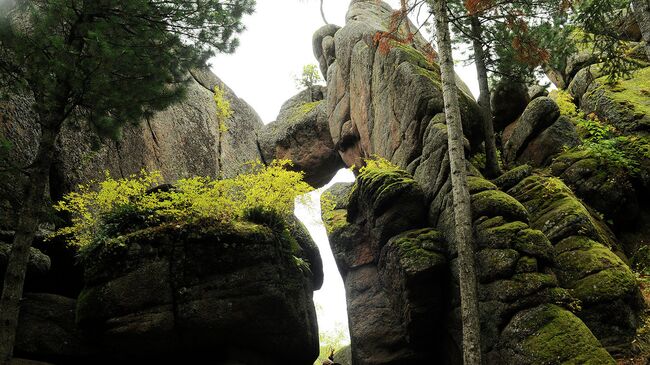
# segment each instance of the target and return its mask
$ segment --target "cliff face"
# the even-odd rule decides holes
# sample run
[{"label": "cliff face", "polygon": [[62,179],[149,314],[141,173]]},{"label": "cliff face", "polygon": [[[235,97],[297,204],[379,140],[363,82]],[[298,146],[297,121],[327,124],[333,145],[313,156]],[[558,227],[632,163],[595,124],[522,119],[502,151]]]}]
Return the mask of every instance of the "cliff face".
[{"label": "cliff face", "polygon": [[[19,323],[15,353],[18,357],[64,364],[107,363],[126,361],[191,362],[211,358],[213,363],[310,364],[318,355],[318,331],[312,293],[323,285],[322,266],[318,249],[298,221],[291,225],[291,232],[275,231],[268,225],[237,221],[228,223],[154,227],[136,232],[124,232],[88,261],[79,262],[76,249],[59,240],[44,242],[41,233],[32,251]],[[296,168],[308,170],[322,163],[335,169],[340,160],[327,139],[302,161],[278,148],[262,156],[258,140],[263,124],[254,110],[208,70],[193,70],[186,98],[137,125],[125,127],[118,141],[99,141],[83,120],[73,120],[66,124],[58,140],[55,163],[50,173],[49,192],[52,202],[71,191],[79,184],[103,180],[106,170],[114,177],[127,177],[143,169],[160,171],[167,182],[194,176],[229,177],[237,175],[249,161],[288,158],[296,160]],[[0,105],[0,131],[12,144],[10,159],[20,164],[33,158],[38,130],[29,98],[14,95],[8,103]],[[22,176],[2,181],[0,227],[0,271],[2,280],[13,234],[12,229],[21,191]],[[215,86],[222,87],[234,113],[220,129],[213,91]],[[291,135],[296,128],[290,125],[284,135]],[[299,258],[309,269],[295,264]],[[53,217],[45,216],[44,223],[50,223]],[[305,119],[304,112],[295,119]],[[328,182],[322,179],[313,184]]]},{"label": "cliff face", "polygon": [[[391,10],[381,2],[352,0],[344,27],[325,26],[314,34],[314,52],[328,81],[327,104],[331,137],[347,166],[363,166],[363,159],[377,154],[403,169],[401,182],[410,181],[408,190],[391,175],[369,177],[360,174],[349,195],[334,190],[341,198],[334,216],[329,217],[331,244],[346,287],[352,342],[351,351],[354,364],[426,363],[433,358],[446,363],[459,363],[461,344],[456,252],[453,242],[447,242],[453,227],[446,130],[437,65],[429,61],[427,49],[416,39],[412,46],[395,42],[387,52],[380,51],[373,36],[389,29]],[[600,212],[618,212],[617,199],[606,192],[620,192],[633,203],[640,201],[638,195],[620,186],[588,183],[588,175],[565,174],[558,165],[550,171],[561,179],[549,178],[547,167],[558,162],[567,152],[581,149],[585,138],[576,122],[562,113],[555,101],[536,93],[523,96],[516,115],[497,115],[505,124],[517,119],[503,131],[503,158],[510,168],[526,162],[534,165],[516,168],[492,182],[483,179],[477,167],[469,164],[479,289],[483,352],[489,364],[534,364],[564,362],[613,364],[612,354],[634,353],[637,332],[643,325],[644,302],[626,256],[634,253],[618,240],[616,223],[592,210],[591,204],[597,204]],[[645,100],[633,106],[595,101],[607,90],[591,83],[579,104],[587,114],[596,112],[627,135],[643,133]],[[481,134],[476,104],[459,82],[468,158],[480,152]],[[643,173],[634,178],[627,173],[623,177],[636,189],[643,189]],[[420,266],[401,258],[409,249],[416,253]],[[417,287],[417,277],[429,277],[427,289]],[[414,325],[419,317],[429,330],[419,331]],[[643,227],[630,229],[643,236]],[[615,90],[606,94],[615,100]]]},{"label": "cliff face", "polygon": [[[65,125],[59,139],[55,162],[50,174],[50,193],[52,200],[57,200],[80,184],[91,180],[102,181],[106,170],[116,177],[126,177],[143,169],[160,171],[167,182],[180,178],[194,176],[234,176],[245,162],[262,159],[257,146],[257,133],[263,125],[258,115],[246,102],[239,98],[209,70],[194,70],[188,89],[187,99],[156,114],[138,125],[125,127],[118,141],[99,141],[83,120],[71,121]],[[31,106],[32,101],[27,97],[15,96],[11,101],[0,105],[0,131],[12,144],[10,159],[24,164],[33,157],[36,151],[35,141],[39,132]],[[231,104],[234,114],[225,122],[226,130],[219,131],[213,89],[217,85],[225,90],[225,97]],[[6,200],[1,204],[0,228],[10,229],[15,218],[13,214],[17,209]],[[19,194],[22,178],[17,175],[3,195],[3,200]],[[223,135],[219,150],[219,134]]]},{"label": "cliff face", "polygon": [[[252,109],[225,87],[234,112],[226,123],[227,131],[219,131],[211,89],[221,81],[208,72],[194,72],[188,100],[159,113],[141,125],[127,128],[121,142],[110,142],[93,153],[92,140],[82,124],[67,126],[59,142],[61,148],[49,182],[54,200],[80,182],[100,178],[106,168],[123,177],[144,168],[160,170],[169,181],[190,175],[233,176],[244,161],[290,158],[312,186],[324,186],[341,166],[356,167],[357,182],[331,187],[335,208],[324,216],[336,262],[345,285],[352,343],[349,351],[353,365],[460,363],[462,346],[455,244],[448,239],[453,231],[452,202],[445,119],[438,67],[425,40],[418,36],[411,45],[397,41],[380,50],[376,35],[389,30],[392,9],[377,0],[352,0],[344,27],[329,25],[317,30],[313,39],[314,52],[328,85],[302,91],[284,104],[276,122],[263,126]],[[495,100],[505,173],[490,182],[480,174],[482,139],[479,108],[465,85],[458,79],[468,162],[483,351],[486,364],[615,363],[614,357],[646,356],[648,343],[647,307],[630,264],[648,263],[650,160],[648,156],[648,67],[635,71],[632,78],[609,86],[591,58],[577,54],[557,75],[577,110],[569,113],[564,99],[511,85],[500,85]],[[158,227],[125,233],[116,249],[98,252],[83,274],[71,270],[62,273],[80,283],[62,293],[80,300],[42,293],[26,296],[16,353],[30,358],[69,363],[130,358],[187,361],[206,353],[227,354],[215,362],[239,361],[249,364],[308,364],[315,358],[318,340],[311,293],[323,283],[319,252],[302,230],[280,235],[262,223],[234,222],[229,225]],[[16,97],[0,111],[2,132],[14,142],[14,160],[25,162],[34,154],[34,129],[27,99]],[[55,249],[49,258],[34,250],[30,263],[30,283],[62,274]],[[360,171],[365,159],[377,156],[388,160],[397,167]],[[14,187],[13,194],[3,194],[5,209],[1,221],[10,228]],[[602,142],[588,133],[598,120],[598,128],[616,132]],[[601,152],[615,142],[625,147],[615,160]],[[310,272],[300,269],[286,252],[309,262]],[[397,38],[407,35],[404,24],[394,32]],[[34,286],[40,292],[53,292],[49,286]],[[11,233],[0,232],[0,240],[10,240]]]}]

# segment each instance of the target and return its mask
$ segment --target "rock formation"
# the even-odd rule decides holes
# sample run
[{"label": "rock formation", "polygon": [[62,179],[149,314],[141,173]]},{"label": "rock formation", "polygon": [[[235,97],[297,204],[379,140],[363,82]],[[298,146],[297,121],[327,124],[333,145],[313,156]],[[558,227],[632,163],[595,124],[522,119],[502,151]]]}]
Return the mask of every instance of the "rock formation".
[{"label": "rock formation", "polygon": [[[240,99],[212,73],[206,70],[194,70],[188,88],[186,100],[155,114],[138,125],[125,127],[118,141],[105,140],[101,143],[83,120],[71,120],[64,128],[58,141],[58,152],[50,176],[50,193],[52,200],[57,200],[80,184],[93,180],[103,180],[105,171],[109,171],[113,176],[126,177],[143,169],[160,171],[167,181],[174,181],[179,178],[199,175],[204,176],[234,176],[246,162],[262,159],[257,148],[257,133],[263,124],[255,111],[244,101]],[[12,142],[11,159],[20,164],[29,161],[35,153],[38,128],[34,121],[35,116],[31,109],[30,98],[15,95],[11,101],[0,105],[0,134]],[[225,90],[233,112],[232,117],[225,122],[226,130],[220,132],[212,90],[217,85]],[[0,228],[8,229],[12,226],[13,218],[10,213],[17,210],[10,202],[2,201],[0,205]],[[18,178],[6,188],[3,200],[18,195],[22,179]],[[219,133],[223,133],[222,149],[219,155],[218,146]]]},{"label": "rock formation", "polygon": [[[398,174],[359,175],[347,198],[337,199],[337,210],[324,218],[329,226],[330,241],[346,287],[352,344],[351,353],[354,364],[429,363],[432,358],[445,363],[459,363],[461,347],[459,301],[455,281],[456,257],[454,245],[446,240],[453,225],[444,118],[435,62],[431,64],[419,42],[407,46],[396,41],[388,52],[381,52],[372,41],[376,32],[385,31],[391,12],[383,3],[359,0],[352,1],[344,28],[323,27],[314,34],[314,52],[327,76],[327,103],[331,136],[347,166],[363,166],[363,160],[374,155],[388,159],[403,170]],[[626,263],[623,247],[599,216],[583,203],[560,180],[534,175],[531,166],[516,168],[495,180],[497,186],[483,179],[475,167],[468,164],[477,253],[483,348],[487,364],[589,363],[614,364],[609,353],[627,352],[641,323],[639,318],[644,307],[634,276]],[[545,167],[582,142],[573,122],[562,115],[554,101],[538,94],[530,104],[520,103],[521,116],[513,114],[504,134],[504,160],[513,166],[527,162],[536,167]],[[481,140],[475,102],[459,85],[468,155],[476,153]],[[410,278],[436,272],[424,294]],[[414,318],[422,318],[421,323],[440,323],[419,333]],[[417,252],[418,263],[408,259],[407,252]],[[529,98],[526,90],[522,89],[523,100]],[[422,221],[421,211],[426,212],[426,221]],[[430,345],[419,347],[422,340]]]},{"label": "rock formation", "polygon": [[[286,101],[275,122],[263,126],[254,111],[209,72],[193,71],[188,100],[159,113],[139,126],[125,128],[121,142],[110,142],[96,151],[82,121],[69,124],[59,142],[61,148],[50,180],[50,195],[55,200],[78,183],[101,177],[104,169],[123,177],[144,168],[160,170],[169,181],[190,175],[233,176],[246,160],[291,159],[312,186],[324,186],[341,166],[354,167],[358,177],[354,184],[337,184],[328,190],[333,208],[323,214],[337,266],[345,284],[351,341],[344,360],[355,365],[462,363],[456,245],[448,240],[453,229],[451,187],[444,108],[435,53],[419,34],[410,42],[393,41],[389,47],[378,47],[377,34],[388,30],[393,9],[378,0],[351,0],[345,26],[326,25],[313,36],[313,52],[327,81],[327,87],[311,87]],[[542,90],[503,84],[492,100],[502,139],[502,155],[507,172],[490,182],[481,176],[479,163],[483,136],[479,108],[466,86],[458,79],[467,158],[471,199],[479,289],[482,343],[485,364],[611,364],[649,342],[644,302],[628,259],[648,242],[650,159],[645,154],[630,168],[586,148],[592,142],[560,100]],[[226,223],[198,222],[175,226],[164,225],[116,233],[107,238],[121,244],[90,251],[81,273],[69,269],[74,252],[37,243],[33,251],[27,287],[39,291],[25,296],[15,354],[28,359],[68,364],[125,361],[164,361],[191,362],[209,354],[217,363],[276,364],[311,364],[319,351],[317,328],[311,294],[322,285],[323,275],[319,251],[301,226],[281,231],[268,222],[239,221]],[[590,54],[573,55],[564,70],[548,70],[552,80],[565,89],[582,112],[616,128],[616,138],[644,142],[649,132],[648,67],[636,70],[631,78],[610,86]],[[10,103],[0,105],[1,132],[14,143],[13,160],[24,163],[34,154],[33,140],[38,131],[30,120],[29,99],[15,95]],[[216,84],[224,88],[235,113],[226,123],[227,131],[219,128],[212,90]],[[11,228],[16,187],[9,184],[10,194],[2,193],[0,228]],[[367,158],[384,158],[392,164],[382,168],[362,169]],[[631,42],[637,41],[633,25],[626,21],[619,25]],[[72,284],[65,288],[52,287],[59,274]],[[406,38],[406,25],[400,24],[393,36]],[[296,264],[294,257],[309,263],[309,271]],[[2,231],[0,241],[10,242],[11,232]],[[0,268],[5,247],[0,243]]]}]

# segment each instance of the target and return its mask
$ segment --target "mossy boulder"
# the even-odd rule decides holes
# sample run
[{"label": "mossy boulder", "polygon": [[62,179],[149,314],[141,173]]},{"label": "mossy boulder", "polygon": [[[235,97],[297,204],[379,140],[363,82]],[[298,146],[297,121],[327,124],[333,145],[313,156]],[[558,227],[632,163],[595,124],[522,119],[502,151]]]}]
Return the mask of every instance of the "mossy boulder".
[{"label": "mossy boulder", "polygon": [[379,167],[364,170],[357,178],[349,197],[348,214],[347,218],[349,222],[367,222],[368,234],[376,238],[372,240],[378,245],[373,251],[378,252],[388,239],[408,229],[419,228],[425,226],[426,211],[424,194],[419,185],[410,174],[400,169]]},{"label": "mossy boulder", "polygon": [[508,190],[519,183],[522,180],[532,174],[532,167],[528,165],[524,164],[513,168],[505,172],[492,182],[504,191]]},{"label": "mossy boulder", "polygon": [[[82,329],[89,331],[93,342],[99,346],[107,358],[148,361],[176,359],[180,361],[208,354],[221,358],[228,357],[245,362],[254,362],[264,358],[282,359],[286,362],[310,363],[318,356],[318,336],[315,312],[312,300],[313,280],[311,271],[298,264],[295,258],[310,248],[301,246],[288,229],[242,221],[223,223],[203,221],[190,224],[156,226],[112,238],[89,253],[84,263],[86,284],[77,302],[77,320]],[[315,271],[318,263],[309,261]]]},{"label": "mossy boulder", "polygon": [[503,330],[502,338],[492,358],[492,363],[529,365],[552,364],[565,364],[614,365],[615,361],[594,336],[581,320],[569,311],[553,304],[545,304],[517,313]]},{"label": "mossy boulder", "polygon": [[495,216],[502,216],[512,221],[528,221],[528,214],[525,207],[515,199],[509,195],[499,190],[487,190],[472,195],[471,200],[472,214],[474,219],[484,216],[492,217]]},{"label": "mossy boulder", "polygon": [[[638,321],[640,295],[634,275],[622,259],[613,251],[622,252],[613,235],[599,218],[573,194],[569,188],[559,179],[534,175],[525,179],[508,191],[526,206],[531,218],[531,227],[540,229],[548,237],[555,248],[553,268],[558,277],[560,286],[567,289],[581,303],[582,309],[578,315],[599,339],[610,348],[629,347],[629,342],[636,332]],[[628,318],[622,322],[619,317],[607,313],[626,313]]]},{"label": "mossy boulder", "polygon": [[631,132],[650,131],[650,66],[633,72],[629,78],[618,81],[612,85],[607,82],[607,76],[603,76],[594,80],[589,86],[582,97],[580,105],[581,109],[587,113],[595,113],[602,120],[613,125],[620,130],[627,133]]},{"label": "mossy boulder", "polygon": [[385,292],[394,311],[405,328],[409,339],[409,345],[418,352],[434,354],[442,350],[440,345],[431,345],[441,343],[444,336],[444,308],[446,304],[444,299],[448,280],[449,270],[444,239],[439,232],[430,228],[425,228],[405,232],[394,237],[383,248],[378,265],[379,275]]},{"label": "mossy boulder", "polygon": [[[606,156],[596,156],[592,151],[584,149],[566,151],[558,156],[550,166],[550,172],[561,179],[568,185],[572,187],[575,194],[583,200],[591,207],[604,215],[605,219],[609,220],[612,224],[620,229],[624,229],[634,224],[640,213],[640,203],[639,188],[645,185],[636,177],[632,175],[626,166],[622,166],[618,163],[608,160]],[[645,163],[641,161],[641,166]]]}]

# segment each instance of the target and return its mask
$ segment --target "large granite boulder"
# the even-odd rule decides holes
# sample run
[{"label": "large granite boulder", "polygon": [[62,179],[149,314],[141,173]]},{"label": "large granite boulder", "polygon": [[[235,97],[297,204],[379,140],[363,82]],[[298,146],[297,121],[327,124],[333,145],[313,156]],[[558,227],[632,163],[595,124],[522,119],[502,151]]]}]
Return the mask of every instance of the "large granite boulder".
[{"label": "large granite boulder", "polygon": [[[88,253],[84,262],[86,286],[79,297],[77,305],[77,321],[96,345],[100,347],[104,357],[117,361],[166,361],[191,362],[211,358],[217,363],[278,364],[312,364],[318,355],[318,332],[312,293],[318,286],[312,272],[320,272],[319,263],[307,261],[316,254],[313,247],[306,247],[276,224],[259,224],[243,221],[236,221],[226,224],[205,222],[183,225],[165,225],[147,228],[115,237]],[[309,264],[306,268],[298,258]]]},{"label": "large granite boulder", "polygon": [[305,181],[315,187],[321,187],[328,183],[336,173],[343,165],[340,156],[333,143],[330,135],[326,112],[325,98],[326,88],[319,86],[314,86],[304,90],[284,103],[276,120],[262,127],[259,133],[259,147],[264,161],[269,162],[275,159],[287,159],[292,160],[294,169],[305,172]]},{"label": "large granite boulder", "polygon": [[512,163],[521,153],[531,139],[552,125],[560,115],[559,109],[556,103],[548,97],[542,97],[534,99],[526,108],[521,116],[517,121],[513,130],[509,137],[505,142],[503,155],[504,159],[507,163]]},{"label": "large granite boulder", "polygon": [[507,126],[516,120],[522,113],[532,98],[530,96],[525,84],[503,78],[494,88],[491,99],[491,105],[494,117],[493,122],[495,131],[502,131]]},{"label": "large granite boulder", "polygon": [[[359,0],[351,2],[346,18],[346,25],[340,29],[329,26],[316,32],[314,40],[323,39],[322,45],[314,44],[315,57],[323,62],[321,68],[326,71],[327,87],[327,116],[332,139],[347,166],[363,166],[363,159],[376,154],[383,156],[404,167],[412,163],[417,164],[421,155],[424,142],[424,133],[432,117],[443,111],[443,105],[439,66],[431,60],[435,53],[421,35],[417,34],[411,45],[393,42],[385,53],[375,41],[377,35],[387,31],[393,11],[387,4],[373,0]],[[464,130],[472,148],[477,149],[482,140],[482,132],[479,109],[466,85],[457,79]],[[394,36],[406,36],[406,25],[402,24]]]},{"label": "large granite boulder", "polygon": [[[204,176],[234,176],[245,162],[261,159],[257,146],[257,132],[263,124],[256,113],[246,102],[239,98],[209,70],[196,70],[191,73],[186,99],[175,104],[136,125],[129,125],[124,128],[118,141],[106,140],[101,141],[82,119],[72,119],[65,124],[58,140],[55,161],[50,174],[49,193],[54,201],[81,183],[86,183],[91,180],[102,180],[107,169],[113,176],[125,177],[138,172],[142,169],[159,170],[167,181],[174,181],[179,178],[199,175]],[[9,158],[18,165],[26,165],[35,156],[37,136],[39,132],[30,97],[13,95],[9,101],[0,103],[0,135],[12,143]],[[0,228],[9,229],[13,227],[19,202],[12,198],[20,196],[23,178],[18,174],[12,178],[7,178],[0,187]],[[225,97],[230,102],[233,114],[225,123],[226,128],[219,128],[213,89],[217,85],[225,90]]]},{"label": "large granite boulder", "polygon": [[81,364],[98,361],[95,357],[97,349],[88,344],[84,336],[77,326],[75,320],[76,300],[52,294],[45,294],[27,293],[21,301],[19,323],[16,334],[16,341],[14,351],[15,356],[64,364]]}]

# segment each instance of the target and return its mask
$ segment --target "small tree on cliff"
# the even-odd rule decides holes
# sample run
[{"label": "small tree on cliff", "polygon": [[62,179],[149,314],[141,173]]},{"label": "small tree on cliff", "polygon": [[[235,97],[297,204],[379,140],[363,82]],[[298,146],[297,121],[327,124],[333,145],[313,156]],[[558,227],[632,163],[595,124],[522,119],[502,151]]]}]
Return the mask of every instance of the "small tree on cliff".
[{"label": "small tree on cliff", "polygon": [[161,1],[127,0],[88,1],[82,0],[30,0],[4,3],[0,13],[0,70],[4,87],[32,95],[40,133],[36,156],[24,172],[28,175],[0,302],[0,364],[7,364],[11,358],[23,285],[30,247],[38,225],[38,214],[43,204],[47,181],[55,150],[55,142],[64,123],[74,115],[84,116],[97,132],[111,134],[127,123],[134,123],[153,112],[164,108],[183,97],[189,68],[203,66],[213,51],[232,52],[238,44],[235,34],[242,31],[241,16],[253,10],[255,0],[179,0]]},{"label": "small tree on cliff", "polygon": [[481,365],[480,328],[476,276],[475,272],[470,200],[464,151],[462,124],[453,61],[446,0],[429,0],[435,17],[435,24],[441,72],[444,106],[446,116],[448,136],[448,147],[450,163],[455,227],[454,241],[458,252],[462,326],[463,331],[463,356],[465,365]]}]

